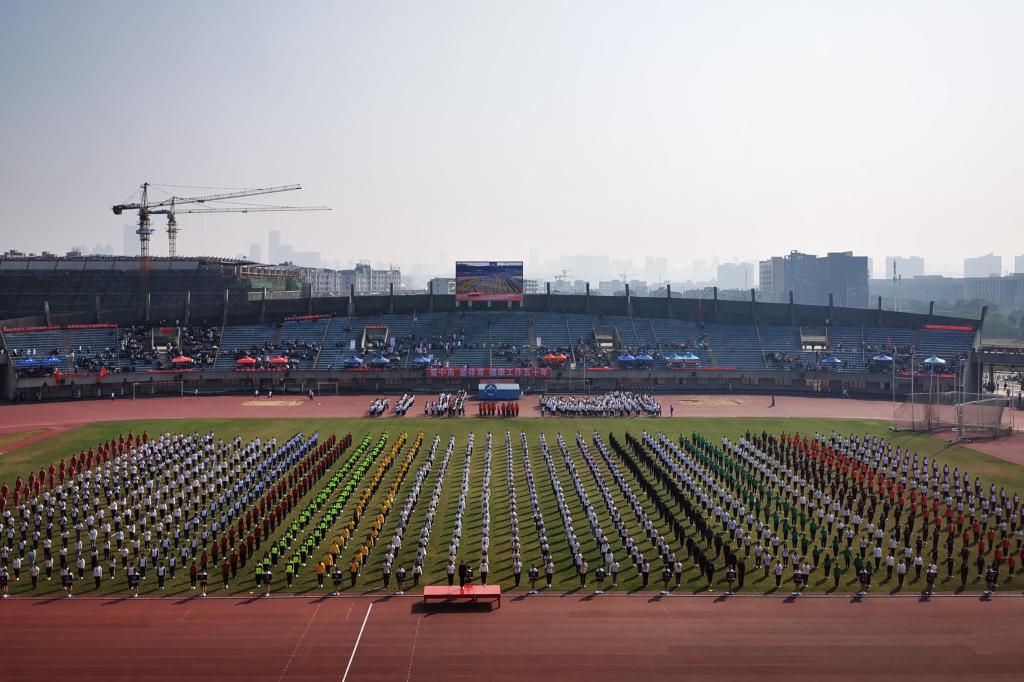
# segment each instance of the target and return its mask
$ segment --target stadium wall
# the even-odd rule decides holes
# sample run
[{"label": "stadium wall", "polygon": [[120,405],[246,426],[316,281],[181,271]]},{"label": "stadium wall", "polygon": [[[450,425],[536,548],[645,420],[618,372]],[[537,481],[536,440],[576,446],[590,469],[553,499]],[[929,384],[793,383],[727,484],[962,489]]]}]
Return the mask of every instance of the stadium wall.
[{"label": "stadium wall", "polygon": [[729,324],[890,327],[915,329],[927,324],[937,324],[980,327],[983,320],[935,315],[855,308],[700,299],[545,294],[525,295],[523,305],[502,303],[469,305],[457,304],[453,295],[384,295],[345,297],[252,300],[226,289],[215,302],[207,296],[200,300],[185,293],[178,296],[179,301],[155,303],[152,297],[138,305],[115,308],[104,307],[102,297],[89,309],[52,314],[42,305],[36,315],[24,315],[0,321],[0,325],[11,327],[76,323],[109,322],[125,325],[146,321],[188,321],[194,324],[252,324],[282,320],[289,316],[311,314],[370,316],[386,314],[408,314],[429,312],[521,310],[527,312],[547,312],[663,318]]},{"label": "stadium wall", "polygon": [[[257,387],[264,393],[271,388],[278,394],[303,394],[326,383],[332,385],[331,394],[433,393],[463,389],[474,395],[480,383],[480,378],[427,378],[422,370],[356,371],[341,370],[329,371],[298,370],[286,371],[209,371],[111,374],[101,379],[96,376],[65,376],[58,386],[53,377],[21,378],[17,384],[17,399],[24,401],[72,400],[110,397],[112,391],[120,397],[147,397],[151,395],[190,395],[197,389],[204,395],[251,394]],[[577,393],[622,390],[680,394],[770,394],[838,397],[845,385],[853,398],[889,398],[893,394],[889,376],[848,373],[789,372],[725,370],[642,371],[618,370],[587,373],[578,370],[556,369],[550,378],[517,378],[524,393],[558,392]],[[896,392],[900,396],[911,392],[910,378],[897,377]],[[952,379],[936,385],[936,390],[954,390]]]}]

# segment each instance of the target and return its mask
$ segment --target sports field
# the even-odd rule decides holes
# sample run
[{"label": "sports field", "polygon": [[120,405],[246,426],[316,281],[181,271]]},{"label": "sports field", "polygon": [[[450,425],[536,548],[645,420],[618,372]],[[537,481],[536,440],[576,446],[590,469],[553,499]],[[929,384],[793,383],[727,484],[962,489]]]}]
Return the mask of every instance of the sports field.
[{"label": "sports field", "polygon": [[[595,569],[601,555],[597,539],[589,530],[583,501],[584,493],[623,566],[616,592],[642,590],[642,578],[626,556],[611,519],[611,504],[619,511],[631,535],[651,556],[651,575],[647,590],[659,590],[661,562],[652,551],[638,516],[615,481],[613,465],[636,494],[643,509],[685,565],[678,593],[703,592],[708,583],[670,532],[669,520],[658,513],[655,498],[668,499],[666,486],[655,484],[658,464],[629,461],[629,454],[612,453],[607,460],[597,455],[592,434],[625,442],[627,432],[638,439],[645,428],[652,434],[662,433],[675,444],[697,432],[716,445],[723,435],[737,442],[747,429],[756,432],[871,434],[982,478],[986,491],[990,482],[1012,493],[1024,488],[1024,468],[921,434],[890,434],[886,424],[869,421],[806,419],[377,419],[271,419],[108,421],[79,427],[17,449],[0,457],[0,481],[8,481],[130,432],[140,435],[211,433],[226,441],[239,437],[244,444],[254,439],[285,441],[297,434],[319,434],[321,444],[333,433],[339,440],[351,433],[353,444],[314,480],[224,589],[217,561],[210,564],[210,594],[244,596],[257,591],[255,565],[277,544],[281,554],[273,569],[272,591],[321,595],[334,589],[327,578],[323,589],[317,586],[315,566],[350,520],[360,499],[364,510],[336,559],[345,574],[343,590],[352,593],[381,592],[384,550],[399,525],[400,510],[408,504],[419,471],[423,473],[417,503],[411,507],[403,543],[392,566],[412,568],[417,538],[426,518],[430,496],[444,471],[423,574],[423,583],[444,583],[449,541],[454,535],[461,482],[467,482],[459,556],[477,571],[481,546],[487,433],[493,436],[489,473],[490,513],[489,581],[513,591],[510,488],[515,488],[524,576],[519,590],[525,590],[530,564],[542,567],[539,536],[531,520],[527,461],[534,476],[534,486],[546,526],[555,570],[551,591],[564,592],[580,589],[552,484],[552,473],[561,482],[566,508],[573,519],[581,553]],[[834,531],[820,547],[821,561],[811,575],[809,591],[850,592],[858,588],[853,566],[843,566],[838,586],[820,565],[833,550]],[[377,511],[386,502],[389,509],[354,587],[350,587],[347,566],[367,537]],[[160,592],[152,568],[139,589],[142,594],[191,596],[187,568],[179,565],[176,577]],[[97,591],[88,572],[75,586],[76,595],[127,593],[125,572],[119,569],[112,581],[106,573]],[[743,593],[775,592],[775,578],[758,568],[749,556]],[[24,574],[10,583],[12,595],[43,595],[62,591],[56,576],[32,590]],[[807,555],[816,542],[804,543],[801,534],[811,534],[793,517],[792,529],[786,518],[781,519],[787,541]],[[311,548],[306,559],[298,562],[292,588],[287,589],[284,566],[305,542]],[[954,591],[960,588],[960,576],[948,577],[940,559],[938,591]],[[884,565],[874,584],[875,591],[898,591],[895,577],[885,580]],[[1008,576],[1003,568],[1000,590],[1020,590],[1021,575]],[[925,583],[910,570],[902,592],[921,591]],[[983,590],[972,552],[968,591]],[[723,558],[719,558],[712,589],[725,589]],[[559,432],[565,437],[571,470],[554,442]],[[592,468],[574,439],[578,431],[589,446]],[[543,433],[553,456],[550,468],[541,453],[540,438]],[[423,469],[436,437],[439,444],[430,470]],[[444,470],[440,465],[450,438],[455,442]],[[465,457],[470,433],[476,440],[470,457]],[[843,542],[832,564],[843,565]],[[355,460],[349,459],[364,440],[368,443]],[[369,458],[374,445],[384,439],[380,452]],[[505,431],[510,432],[511,454],[505,446]],[[959,555],[963,541],[957,536],[954,554]],[[599,480],[606,484],[608,497],[602,495]],[[573,488],[574,471],[582,493]],[[783,589],[789,588],[789,565]],[[422,432],[422,445],[413,446]],[[291,544],[283,540],[291,530]],[[523,435],[529,448],[520,447]],[[919,518],[914,535],[922,530]]]}]

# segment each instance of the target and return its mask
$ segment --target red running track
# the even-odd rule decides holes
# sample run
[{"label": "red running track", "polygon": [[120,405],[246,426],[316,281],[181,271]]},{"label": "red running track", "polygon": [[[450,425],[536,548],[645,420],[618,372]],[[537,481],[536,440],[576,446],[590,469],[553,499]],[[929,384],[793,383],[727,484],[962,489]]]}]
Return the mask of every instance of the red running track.
[{"label": "red running track", "polygon": [[0,660],[5,680],[71,679],[82,680],[197,680],[214,679],[339,681],[346,680],[519,680],[727,679],[846,680],[856,678],[915,680],[971,679],[1020,680],[1024,661],[1024,600],[1011,594],[980,602],[977,597],[937,597],[926,603],[914,598],[803,598],[793,601],[755,597],[606,597],[550,596],[508,598],[494,611],[459,608],[424,609],[416,598],[232,599],[9,599],[0,604]]}]

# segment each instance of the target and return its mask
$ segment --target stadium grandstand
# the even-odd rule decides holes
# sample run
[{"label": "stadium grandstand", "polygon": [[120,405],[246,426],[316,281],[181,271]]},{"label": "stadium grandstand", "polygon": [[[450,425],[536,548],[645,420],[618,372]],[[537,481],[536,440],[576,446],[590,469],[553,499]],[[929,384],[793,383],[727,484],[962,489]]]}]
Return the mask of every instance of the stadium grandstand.
[{"label": "stadium grandstand", "polygon": [[8,257],[0,260],[0,337],[4,400],[25,401],[188,392],[239,393],[264,388],[285,392],[364,392],[381,386],[400,391],[470,390],[479,378],[517,378],[527,391],[572,391],[641,388],[651,392],[726,391],[821,394],[886,397],[920,391],[925,382],[937,392],[968,386],[978,393],[984,366],[981,345],[984,310],[978,320],[870,309],[717,300],[658,297],[527,294],[522,301],[460,301],[450,293],[314,298],[293,270],[237,261],[210,259],[153,259],[146,269],[137,258]]}]

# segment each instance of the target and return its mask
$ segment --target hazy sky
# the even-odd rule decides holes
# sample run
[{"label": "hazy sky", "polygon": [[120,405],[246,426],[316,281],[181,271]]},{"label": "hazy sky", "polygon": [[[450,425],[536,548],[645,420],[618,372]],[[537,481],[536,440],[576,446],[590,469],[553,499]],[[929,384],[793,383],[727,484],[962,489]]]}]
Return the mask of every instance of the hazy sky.
[{"label": "hazy sky", "polygon": [[[302,182],[305,191],[265,198],[269,202],[331,205],[333,213],[182,216],[178,253],[234,256],[275,228],[300,250],[321,250],[330,259],[436,263],[440,259],[528,259],[532,247],[542,260],[579,252],[637,258],[652,254],[685,264],[697,258],[752,259],[790,251],[850,250],[879,259],[892,254],[925,255],[930,270],[990,250],[1009,258],[1024,253],[1024,1],[730,2],[465,1],[413,2],[62,2],[1,0],[0,5],[0,247],[35,251],[110,242],[120,254],[123,219],[109,211],[142,183],[244,187]],[[159,219],[152,252],[166,254],[165,222]]]}]

